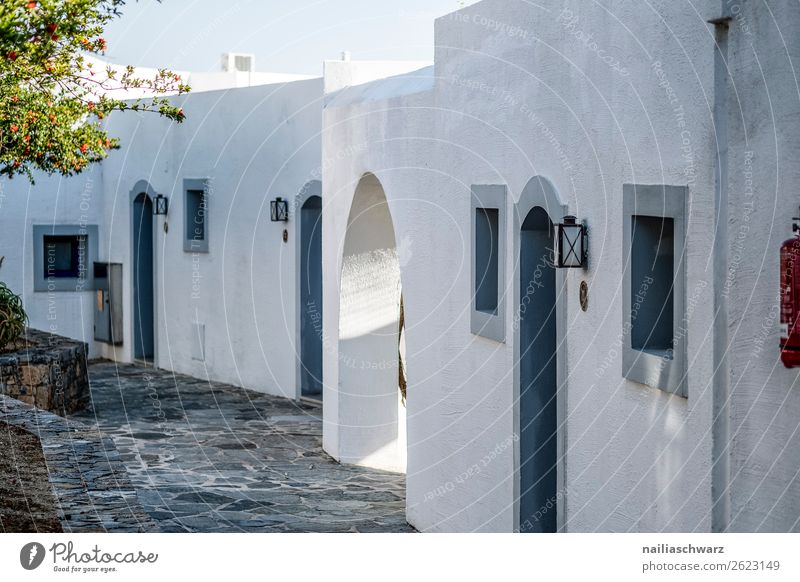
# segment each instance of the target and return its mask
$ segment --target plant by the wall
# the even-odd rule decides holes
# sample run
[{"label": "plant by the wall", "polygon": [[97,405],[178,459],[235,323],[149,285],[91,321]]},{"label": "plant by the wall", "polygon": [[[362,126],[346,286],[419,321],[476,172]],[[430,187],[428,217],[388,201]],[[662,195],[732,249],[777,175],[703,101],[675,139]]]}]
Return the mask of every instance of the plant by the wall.
[{"label": "plant by the wall", "polygon": [[9,289],[5,283],[0,282],[0,350],[4,349],[7,345],[14,341],[23,334],[28,321],[28,317],[24,309],[21,297],[15,294]]}]

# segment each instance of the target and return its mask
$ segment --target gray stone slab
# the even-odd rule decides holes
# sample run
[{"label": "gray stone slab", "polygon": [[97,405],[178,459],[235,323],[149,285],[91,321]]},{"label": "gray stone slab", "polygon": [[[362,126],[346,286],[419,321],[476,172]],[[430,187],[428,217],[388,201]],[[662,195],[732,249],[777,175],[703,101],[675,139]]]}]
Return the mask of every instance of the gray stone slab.
[{"label": "gray stone slab", "polygon": [[322,450],[321,407],[150,368],[95,361],[89,369],[93,408],[71,416],[92,428],[96,435],[109,435],[113,441],[117,460],[124,465],[139,502],[162,532],[192,531],[215,532],[258,531],[302,532],[414,531],[405,521],[405,475],[338,464]]}]

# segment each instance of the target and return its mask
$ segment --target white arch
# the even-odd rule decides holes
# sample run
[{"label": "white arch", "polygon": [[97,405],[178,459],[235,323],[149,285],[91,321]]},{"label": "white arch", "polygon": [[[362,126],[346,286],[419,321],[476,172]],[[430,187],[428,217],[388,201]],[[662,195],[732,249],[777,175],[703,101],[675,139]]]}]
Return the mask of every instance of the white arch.
[{"label": "white arch", "polygon": [[399,311],[401,291],[400,267],[397,252],[394,226],[384,190],[376,176],[366,173],[357,186],[349,216],[343,251],[340,284],[338,360],[339,456],[340,461],[405,472],[406,464],[405,407],[401,400],[399,388]]}]

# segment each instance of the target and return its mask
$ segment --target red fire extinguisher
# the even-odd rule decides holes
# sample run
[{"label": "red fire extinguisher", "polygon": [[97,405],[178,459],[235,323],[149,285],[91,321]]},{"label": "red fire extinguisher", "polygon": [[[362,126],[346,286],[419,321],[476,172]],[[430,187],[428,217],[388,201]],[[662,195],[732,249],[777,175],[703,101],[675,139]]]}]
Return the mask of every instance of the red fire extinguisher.
[{"label": "red fire extinguisher", "polygon": [[[780,315],[781,335],[780,339],[781,355],[781,360],[786,368],[800,367],[800,323],[799,319],[800,311],[800,224],[793,222],[793,228],[794,236],[782,243],[780,251]],[[794,217],[795,221],[799,221],[800,219]]]}]

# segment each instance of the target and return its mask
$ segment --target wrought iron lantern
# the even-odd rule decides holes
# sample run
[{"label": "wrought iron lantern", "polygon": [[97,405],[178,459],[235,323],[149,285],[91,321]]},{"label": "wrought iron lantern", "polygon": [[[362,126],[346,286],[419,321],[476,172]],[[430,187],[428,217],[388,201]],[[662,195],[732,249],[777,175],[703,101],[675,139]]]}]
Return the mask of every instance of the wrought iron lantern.
[{"label": "wrought iron lantern", "polygon": [[276,199],[270,202],[271,216],[271,222],[288,222],[288,203],[280,197],[277,197]]},{"label": "wrought iron lantern", "polygon": [[162,194],[157,194],[154,200],[154,207],[153,213],[156,215],[162,215],[166,216],[168,212],[168,198]]},{"label": "wrought iron lantern", "polygon": [[567,215],[563,217],[563,222],[557,226],[558,268],[581,268],[586,269],[588,265],[588,236],[586,224],[577,222],[576,216]]}]

